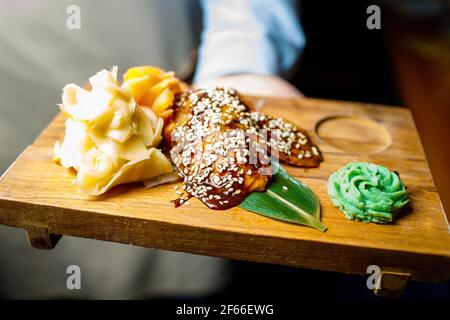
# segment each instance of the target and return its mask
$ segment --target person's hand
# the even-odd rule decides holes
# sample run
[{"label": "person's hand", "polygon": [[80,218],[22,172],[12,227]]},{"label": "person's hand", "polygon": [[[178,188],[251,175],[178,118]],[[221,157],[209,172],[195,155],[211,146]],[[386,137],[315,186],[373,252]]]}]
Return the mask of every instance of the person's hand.
[{"label": "person's hand", "polygon": [[234,75],[228,75],[213,79],[213,80],[194,85],[195,88],[214,86],[225,86],[233,88],[244,94],[260,96],[265,96],[289,98],[300,98],[305,96],[295,87],[285,80],[280,77],[271,75],[247,74],[236,74]]}]

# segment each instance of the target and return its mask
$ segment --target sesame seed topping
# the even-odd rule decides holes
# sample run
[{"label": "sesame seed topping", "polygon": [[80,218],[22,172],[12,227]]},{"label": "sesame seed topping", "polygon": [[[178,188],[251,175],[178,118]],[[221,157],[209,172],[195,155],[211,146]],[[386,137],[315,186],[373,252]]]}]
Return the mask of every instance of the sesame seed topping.
[{"label": "sesame seed topping", "polygon": [[217,87],[186,92],[179,95],[175,101],[175,108],[182,110],[188,110],[189,114],[185,122],[174,129],[172,133],[172,147],[170,151],[170,157],[184,183],[183,190],[190,195],[198,198],[211,208],[232,203],[233,196],[249,192],[246,180],[259,178],[249,176],[261,174],[263,168],[269,164],[274,150],[286,156],[296,155],[300,161],[305,157],[311,157],[311,151],[315,156],[319,156],[318,150],[308,141],[308,137],[292,124],[280,118],[272,118],[261,113],[252,111],[234,89]]},{"label": "sesame seed topping", "polygon": [[312,145],[312,150],[314,155],[318,156],[319,154],[317,147],[313,146]]}]

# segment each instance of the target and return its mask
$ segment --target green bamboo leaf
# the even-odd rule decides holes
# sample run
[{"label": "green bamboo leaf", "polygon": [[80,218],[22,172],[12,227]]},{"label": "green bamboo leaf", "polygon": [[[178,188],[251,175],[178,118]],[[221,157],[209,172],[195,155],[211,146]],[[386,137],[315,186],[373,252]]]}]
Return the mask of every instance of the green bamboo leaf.
[{"label": "green bamboo leaf", "polygon": [[266,191],[264,192],[253,192],[241,203],[240,207],[246,210],[253,212],[272,218],[298,224],[309,226],[323,232],[327,229],[320,221],[320,204],[314,192],[305,184],[289,175],[281,166],[277,165],[278,171],[273,177]]}]

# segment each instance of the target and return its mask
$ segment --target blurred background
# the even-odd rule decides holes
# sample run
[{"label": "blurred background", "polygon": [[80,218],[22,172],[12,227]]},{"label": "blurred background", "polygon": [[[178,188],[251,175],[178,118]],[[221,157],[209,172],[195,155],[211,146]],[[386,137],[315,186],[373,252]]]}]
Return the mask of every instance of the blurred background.
[{"label": "blurred background", "polygon": [[[90,0],[0,0],[0,172],[4,171],[57,113],[63,85],[70,82],[82,85],[99,70],[118,64],[120,73],[132,66],[148,64],[175,71],[180,78],[192,81],[199,63],[207,58],[198,52],[205,38],[205,13],[208,0],[136,0],[130,1]],[[308,97],[356,101],[405,107],[411,110],[422,140],[435,182],[448,216],[450,209],[450,149],[446,144],[450,134],[450,1],[439,0],[369,1],[336,1],[304,0],[300,2],[285,0],[301,23],[304,40],[297,60],[281,75]],[[354,276],[198,256],[69,237],[63,237],[54,250],[46,252],[30,248],[23,231],[0,226],[0,298],[61,298],[65,299],[88,298],[134,298],[153,299],[234,297],[293,298],[346,298],[377,299],[365,286],[366,277]],[[410,283],[403,298],[450,298],[450,284]],[[83,290],[68,291],[66,287],[66,267],[72,264],[80,265],[82,272]],[[366,27],[367,7],[376,3],[381,9],[381,30],[370,30]],[[81,29],[72,30],[66,27],[69,5],[78,5],[81,13]],[[264,5],[272,1],[247,0],[259,7],[258,14],[264,15]]]}]

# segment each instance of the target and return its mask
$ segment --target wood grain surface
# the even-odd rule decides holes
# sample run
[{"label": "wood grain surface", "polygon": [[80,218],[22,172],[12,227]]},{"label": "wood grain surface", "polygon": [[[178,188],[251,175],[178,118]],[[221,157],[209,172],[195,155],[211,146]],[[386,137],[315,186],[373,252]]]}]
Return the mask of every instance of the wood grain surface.
[{"label": "wood grain surface", "polygon": [[[442,281],[450,278],[450,240],[449,227],[437,192],[410,112],[405,109],[384,106],[310,99],[297,100],[266,98],[263,112],[271,115],[282,116],[307,130],[323,152],[325,160],[318,169],[302,169],[286,166],[287,171],[309,185],[320,198],[322,222],[329,228],[324,234],[310,228],[273,220],[238,208],[222,211],[212,211],[194,199],[189,207],[174,208],[169,201],[177,197],[173,184],[146,189],[139,183],[117,187],[95,200],[81,194],[71,182],[75,174],[51,162],[54,142],[64,136],[64,117],[60,114],[18,158],[0,179],[0,224],[27,229],[30,234],[50,234],[75,236],[150,247],[237,259],[359,274],[365,274],[368,265],[378,265],[384,271],[411,275],[412,280]],[[368,161],[378,163],[398,172],[408,188],[411,204],[393,225],[381,225],[350,221],[332,204],[327,195],[327,182],[329,175],[350,161]]]}]

